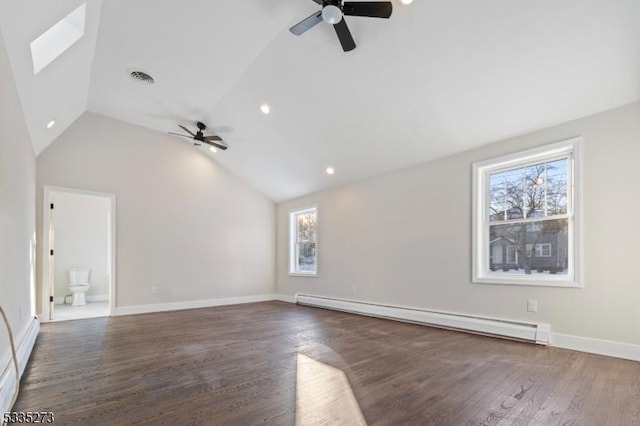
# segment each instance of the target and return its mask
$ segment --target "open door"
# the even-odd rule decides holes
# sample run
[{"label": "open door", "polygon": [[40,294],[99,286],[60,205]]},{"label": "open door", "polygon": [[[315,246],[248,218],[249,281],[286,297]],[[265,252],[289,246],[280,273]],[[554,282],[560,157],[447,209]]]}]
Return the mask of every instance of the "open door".
[{"label": "open door", "polygon": [[41,321],[59,321],[110,316],[115,314],[116,287],[115,280],[115,215],[115,194],[101,193],[77,189],[44,186],[43,220],[42,279],[41,296],[42,304]]},{"label": "open door", "polygon": [[55,271],[55,265],[54,256],[55,252],[54,247],[55,240],[54,217],[54,204],[50,202],[49,219],[48,239],[49,249],[48,263],[49,265],[49,279],[48,292],[49,296],[48,303],[48,320],[51,321],[54,317],[54,293]]}]

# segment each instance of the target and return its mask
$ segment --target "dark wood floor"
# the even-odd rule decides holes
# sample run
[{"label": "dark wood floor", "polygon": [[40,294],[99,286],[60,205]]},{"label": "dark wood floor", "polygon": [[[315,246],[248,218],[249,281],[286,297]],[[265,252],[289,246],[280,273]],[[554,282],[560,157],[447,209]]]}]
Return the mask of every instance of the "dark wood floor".
[{"label": "dark wood floor", "polygon": [[282,303],[264,303],[44,324],[22,383],[22,391],[14,409],[22,411],[53,410],[58,425],[200,425],[305,424],[436,425],[494,424],[515,425],[640,425],[640,363],[570,351]]}]

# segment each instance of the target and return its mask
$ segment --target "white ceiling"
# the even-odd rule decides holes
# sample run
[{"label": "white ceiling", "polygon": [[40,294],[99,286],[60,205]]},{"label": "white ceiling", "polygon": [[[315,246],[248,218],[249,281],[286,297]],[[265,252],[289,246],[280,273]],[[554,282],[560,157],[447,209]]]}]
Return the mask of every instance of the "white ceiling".
[{"label": "white ceiling", "polygon": [[[346,17],[358,48],[344,54],[332,28],[323,23],[297,38],[287,29],[319,8],[312,0],[164,1],[88,0],[85,37],[34,78],[28,48],[29,42],[83,2],[77,0],[1,2],[0,21],[36,152],[40,152],[87,109],[163,132],[179,130],[175,124],[191,125],[201,119],[231,147],[228,151],[210,155],[276,202],[411,165],[640,100],[640,2],[636,0],[539,0],[526,2],[509,0],[417,0],[408,7],[395,0],[391,20]],[[157,83],[148,87],[130,80],[126,71],[134,67],[152,73]],[[270,103],[273,112],[266,117],[258,109],[262,102]],[[51,130],[44,126],[53,117],[59,123]],[[337,174],[329,177],[323,170],[334,165]]]}]

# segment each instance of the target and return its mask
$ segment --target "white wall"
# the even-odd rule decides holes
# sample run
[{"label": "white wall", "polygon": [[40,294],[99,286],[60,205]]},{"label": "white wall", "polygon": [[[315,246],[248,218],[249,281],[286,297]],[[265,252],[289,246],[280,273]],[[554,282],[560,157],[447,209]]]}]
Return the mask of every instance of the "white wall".
[{"label": "white wall", "polygon": [[[30,293],[35,224],[35,157],[5,49],[4,39],[0,33],[0,303],[7,314],[16,339],[22,335],[32,318]],[[9,359],[9,344],[4,324],[0,323],[0,377],[5,361]]]},{"label": "white wall", "polygon": [[[41,227],[42,185],[60,186],[116,194],[117,213],[116,278],[118,307],[266,294],[274,292],[275,204],[220,166],[211,158],[184,140],[91,113],[86,113],[37,158],[37,226]],[[152,286],[157,288],[157,294],[149,294]]]},{"label": "white wall", "polygon": [[60,298],[70,294],[69,287],[69,270],[73,268],[86,267],[90,268],[90,286],[87,296],[102,296],[106,299],[109,295],[108,276],[108,245],[110,198],[98,196],[58,191],[52,191],[50,195],[50,201],[54,203],[55,207],[52,215],[55,233],[55,274],[54,297]]},{"label": "white wall", "polygon": [[[292,295],[297,292],[511,319],[551,323],[553,332],[640,345],[640,274],[639,259],[640,227],[637,216],[640,210],[638,162],[640,158],[640,104],[637,103],[565,124],[354,184],[314,194],[279,204],[277,211],[277,288],[279,293]],[[471,284],[471,166],[473,162],[571,137],[582,135],[583,213],[584,289]],[[288,212],[293,209],[318,204],[318,278],[288,276]],[[538,299],[539,313],[526,313],[527,298]]]}]

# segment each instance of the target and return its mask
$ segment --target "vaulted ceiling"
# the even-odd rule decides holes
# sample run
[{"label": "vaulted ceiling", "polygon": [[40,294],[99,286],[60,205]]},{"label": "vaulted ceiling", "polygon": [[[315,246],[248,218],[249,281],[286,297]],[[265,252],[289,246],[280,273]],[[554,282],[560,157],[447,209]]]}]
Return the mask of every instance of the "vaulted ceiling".
[{"label": "vaulted ceiling", "polygon": [[[180,1],[153,0],[88,0],[84,37],[38,74],[33,73],[29,43],[84,2],[77,0],[25,0],[0,2],[0,24],[36,153],[42,152],[53,140],[87,110],[157,130],[160,136],[200,120],[227,142],[231,149],[209,155],[275,201],[373,176],[640,100],[640,3],[636,0],[540,0],[534,1],[492,0],[416,0],[408,6],[393,0],[394,12],[390,19],[346,17],[358,48],[344,53],[331,26],[323,22],[298,38],[287,29],[320,8],[313,0]],[[140,69],[154,76],[155,85],[142,85],[129,78],[130,69]],[[272,106],[269,116],[259,112],[262,102]],[[335,176],[326,175],[325,167],[334,166]],[[52,118],[58,123],[52,129],[45,128]],[[188,139],[175,138],[176,143],[189,143]]]}]

